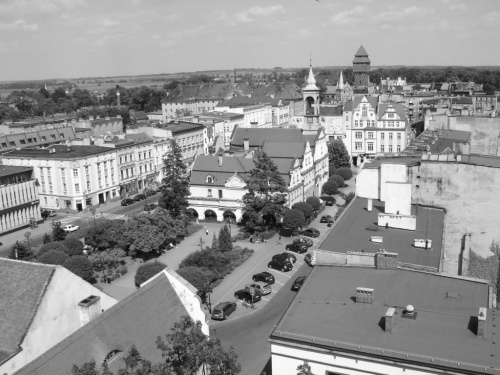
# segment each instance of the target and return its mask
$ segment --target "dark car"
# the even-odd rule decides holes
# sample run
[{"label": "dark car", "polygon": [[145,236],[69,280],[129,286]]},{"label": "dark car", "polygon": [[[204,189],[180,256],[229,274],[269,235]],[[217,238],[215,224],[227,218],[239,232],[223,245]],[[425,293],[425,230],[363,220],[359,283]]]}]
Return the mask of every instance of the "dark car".
[{"label": "dark car", "polygon": [[304,257],[304,261],[310,266],[313,267],[315,264],[315,260],[313,254],[309,253]]},{"label": "dark car", "polygon": [[280,254],[274,255],[272,258],[272,260],[284,261],[288,261],[292,263],[296,263],[296,259],[295,255],[288,253],[282,253]]},{"label": "dark car", "polygon": [[135,201],[138,201],[146,199],[146,195],[142,194],[137,194],[134,198]]},{"label": "dark car", "polygon": [[150,211],[154,210],[157,206],[156,204],[148,204],[150,205],[145,205],[144,207],[144,211]]},{"label": "dark car", "polygon": [[274,276],[270,273],[266,271],[253,275],[253,278],[252,276],[253,281],[260,281],[264,282],[268,284],[272,284],[276,281],[275,280]]},{"label": "dark car", "polygon": [[314,244],[312,240],[308,238],[299,237],[299,238],[294,239],[293,243],[296,244],[304,245],[308,247],[310,247]]},{"label": "dark car", "polygon": [[158,191],[151,189],[149,189],[144,192],[146,196],[152,196],[156,194],[157,192]]},{"label": "dark car", "polygon": [[268,267],[270,268],[279,270],[284,272],[289,271],[293,268],[292,263],[287,260],[283,261],[277,260],[273,260],[268,263]]},{"label": "dark car", "polygon": [[259,302],[261,299],[261,293],[257,290],[255,290],[255,293],[252,300],[252,298],[251,292],[245,289],[240,289],[242,290],[239,290],[234,293],[234,297],[237,299],[243,300],[249,303],[255,302]]},{"label": "dark car", "polygon": [[328,223],[331,217],[331,215],[323,215],[320,220],[320,223]]},{"label": "dark car", "polygon": [[127,206],[133,204],[135,202],[134,199],[128,198],[121,200],[121,205],[123,206]]},{"label": "dark car", "polygon": [[301,254],[307,252],[307,246],[302,244],[297,243],[294,243],[286,245],[286,250],[289,251],[295,252]]},{"label": "dark car", "polygon": [[230,314],[236,310],[236,306],[237,306],[235,302],[220,302],[212,311],[212,313],[211,318],[215,320],[225,320]]},{"label": "dark car", "polygon": [[299,276],[294,282],[291,287],[291,290],[298,291],[303,284],[306,278],[305,276]]},{"label": "dark car", "polygon": [[314,237],[319,237],[320,235],[320,231],[314,228],[306,228],[302,233],[303,236]]},{"label": "dark car", "polygon": [[324,203],[328,206],[332,206],[334,205],[336,201],[335,199],[330,199],[332,200],[328,200]]}]

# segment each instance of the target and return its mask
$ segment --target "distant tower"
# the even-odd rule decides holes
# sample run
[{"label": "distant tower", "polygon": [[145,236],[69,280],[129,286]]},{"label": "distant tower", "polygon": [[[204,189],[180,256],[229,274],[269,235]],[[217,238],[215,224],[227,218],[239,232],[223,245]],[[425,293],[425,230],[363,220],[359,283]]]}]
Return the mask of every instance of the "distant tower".
[{"label": "distant tower", "polygon": [[340,73],[338,84],[338,88],[341,90],[343,90],[344,87],[343,74],[341,70]]},{"label": "distant tower", "polygon": [[306,82],[306,86],[302,90],[303,94],[304,108],[304,122],[303,129],[305,134],[307,130],[316,132],[319,128],[320,125],[319,120],[319,106],[320,90],[316,84],[316,81],[313,74],[312,65],[310,65],[309,75]]},{"label": "distant tower", "polygon": [[360,46],[357,52],[353,61],[353,70],[355,77],[355,87],[368,87],[369,85],[370,59],[369,61],[368,55],[363,46]]}]

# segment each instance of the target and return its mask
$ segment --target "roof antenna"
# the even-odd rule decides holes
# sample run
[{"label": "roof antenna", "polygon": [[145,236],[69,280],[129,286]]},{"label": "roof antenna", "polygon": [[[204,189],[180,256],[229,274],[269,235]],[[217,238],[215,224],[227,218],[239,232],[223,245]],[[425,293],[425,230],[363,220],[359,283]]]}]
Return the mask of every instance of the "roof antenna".
[{"label": "roof antenna", "polygon": [[311,52],[310,53],[310,67],[312,67],[312,63]]}]

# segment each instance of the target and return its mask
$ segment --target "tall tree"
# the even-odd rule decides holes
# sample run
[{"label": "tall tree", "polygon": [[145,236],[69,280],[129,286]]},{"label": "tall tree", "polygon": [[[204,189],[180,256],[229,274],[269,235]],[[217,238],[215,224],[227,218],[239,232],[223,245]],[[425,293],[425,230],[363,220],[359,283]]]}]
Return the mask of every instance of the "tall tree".
[{"label": "tall tree", "polygon": [[163,184],[161,188],[162,194],[158,202],[159,206],[167,210],[175,217],[177,217],[184,213],[188,205],[187,197],[190,195],[189,188],[189,181],[185,178],[186,170],[186,166],[182,158],[182,152],[174,138],[170,140],[169,150],[164,157],[164,175]]},{"label": "tall tree", "polygon": [[63,229],[60,221],[54,221],[52,225],[52,237],[53,241],[60,241],[64,240],[66,236],[66,232]]},{"label": "tall tree", "polygon": [[211,249],[214,251],[218,251],[219,249],[219,242],[215,233],[215,231],[213,237],[212,241],[212,245]]},{"label": "tall tree", "polygon": [[329,159],[330,166],[334,166],[336,168],[346,167],[350,167],[350,157],[346,148],[342,140],[337,139],[328,143],[328,147]]},{"label": "tall tree", "polygon": [[281,176],[275,163],[268,157],[266,153],[261,153],[255,163],[255,168],[251,170],[250,175],[246,182],[249,193],[245,195],[244,220],[248,229],[254,230],[259,227],[263,227],[266,222],[268,222],[271,216],[277,219],[276,215],[281,215],[287,209],[284,205],[286,201],[285,193],[287,188],[286,184]]},{"label": "tall tree", "polygon": [[233,250],[233,244],[232,242],[230,233],[227,225],[224,225],[220,230],[219,234],[218,245],[218,249],[222,252],[228,252]]},{"label": "tall tree", "polygon": [[16,241],[16,242],[11,248],[10,255],[9,253],[9,258],[13,259],[22,260],[26,260],[31,258],[33,254],[31,250],[25,245]]}]

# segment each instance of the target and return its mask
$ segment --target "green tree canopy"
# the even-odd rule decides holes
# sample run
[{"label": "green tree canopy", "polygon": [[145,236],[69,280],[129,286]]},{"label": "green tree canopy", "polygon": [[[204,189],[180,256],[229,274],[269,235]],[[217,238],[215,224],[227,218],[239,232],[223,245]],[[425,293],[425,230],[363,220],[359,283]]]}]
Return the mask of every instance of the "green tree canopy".
[{"label": "green tree canopy", "polygon": [[125,223],[123,220],[100,220],[97,227],[94,226],[90,227],[85,235],[85,243],[93,248],[101,251],[107,249],[119,247],[126,250],[128,245],[127,239],[124,237]]},{"label": "green tree canopy", "polygon": [[337,174],[335,174],[329,177],[328,181],[332,181],[336,183],[338,187],[343,187],[345,184],[344,178],[341,176]]},{"label": "green tree canopy", "polygon": [[292,207],[293,210],[297,210],[302,212],[304,215],[306,219],[308,219],[313,215],[314,209],[309,203],[303,202],[297,202],[299,203],[295,203]]},{"label": "green tree canopy", "polygon": [[321,207],[321,203],[320,199],[314,196],[312,196],[306,199],[306,203],[310,204],[313,208],[315,210],[319,210]]},{"label": "green tree canopy", "polygon": [[65,252],[57,251],[48,251],[50,252],[43,253],[41,256],[37,257],[37,261],[44,264],[61,265],[63,265],[68,258],[69,256]]},{"label": "green tree canopy", "polygon": [[72,272],[76,275],[87,281],[91,279],[93,275],[93,270],[92,263],[88,260],[86,256],[82,255],[77,255],[68,258],[64,263],[63,266],[67,269]]},{"label": "green tree canopy", "polygon": [[60,241],[64,240],[66,236],[66,232],[63,229],[60,221],[54,221],[52,225],[52,237],[53,241]]},{"label": "green tree canopy", "polygon": [[353,173],[350,167],[341,167],[336,170],[335,173],[336,174],[340,176],[346,181],[350,180],[353,176]]},{"label": "green tree canopy", "polygon": [[224,225],[220,230],[219,234],[218,243],[218,247],[219,251],[224,252],[228,252],[232,250],[233,250],[233,245],[230,234],[229,229],[227,225]]},{"label": "green tree canopy", "polygon": [[342,140],[341,139],[337,139],[328,143],[329,162],[330,166],[334,165],[334,168],[350,167],[350,157],[346,148]]},{"label": "green tree canopy", "polygon": [[138,287],[145,282],[160,272],[168,266],[161,262],[155,261],[153,262],[147,263],[140,266],[139,267],[136,272],[135,279],[134,277],[135,285]]},{"label": "green tree canopy", "polygon": [[305,225],[305,217],[302,211],[296,210],[294,209],[290,209],[285,212],[283,219],[283,226],[294,229],[299,227]]},{"label": "green tree canopy", "polygon": [[28,260],[32,258],[33,254],[31,250],[23,243],[16,241],[16,243],[12,246],[9,254],[9,258],[11,259],[24,260]]},{"label": "green tree canopy", "polygon": [[67,250],[65,250],[69,256],[80,255],[84,254],[83,253],[83,243],[77,239],[73,237],[67,237],[62,243],[66,246]]},{"label": "green tree canopy", "polygon": [[328,181],[323,185],[322,190],[322,192],[325,194],[330,195],[330,196],[338,193],[338,185],[333,181]]},{"label": "green tree canopy", "polygon": [[120,248],[116,248],[112,249],[108,249],[103,251],[96,251],[91,254],[88,258],[91,262],[94,270],[98,272],[103,272],[103,276],[106,276],[105,271],[109,269],[114,269],[118,267],[122,258],[126,256],[125,251]]}]

